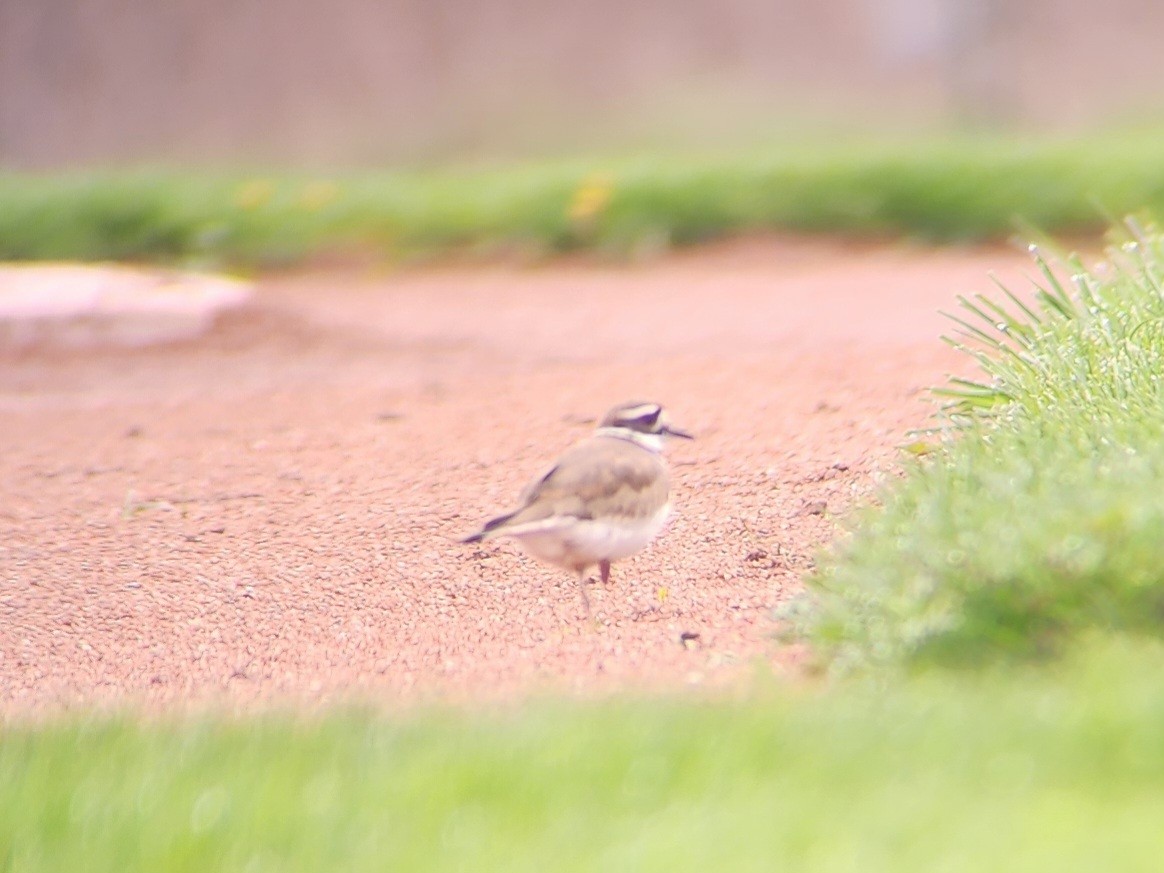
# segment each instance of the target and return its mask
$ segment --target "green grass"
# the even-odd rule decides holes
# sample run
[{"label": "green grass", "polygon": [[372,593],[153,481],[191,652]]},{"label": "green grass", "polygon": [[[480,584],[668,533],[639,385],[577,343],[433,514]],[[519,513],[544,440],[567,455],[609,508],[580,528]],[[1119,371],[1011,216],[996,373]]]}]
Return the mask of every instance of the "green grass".
[{"label": "green grass", "polygon": [[1023,224],[1058,233],[1095,233],[1113,216],[1144,208],[1164,210],[1164,131],[1153,131],[1096,135],[1069,142],[996,137],[811,147],[801,143],[733,154],[659,154],[607,159],[535,162],[521,166],[400,172],[345,172],[323,177],[274,172],[251,174],[193,170],[121,171],[62,175],[0,174],[0,259],[131,259],[243,265],[291,264],[322,255],[377,253],[387,258],[466,252],[482,256],[517,250],[531,256],[590,248],[616,257],[738,233],[783,230],[869,235],[904,235],[935,242],[998,239]]},{"label": "green grass", "polygon": [[1112,251],[1105,267],[1088,271],[1078,263],[1053,266],[1038,260],[1044,280],[1033,300],[1000,289],[997,299],[963,300],[957,344],[980,360],[983,380],[955,382],[946,393],[955,402],[946,414],[955,428],[884,495],[883,505],[865,513],[814,580],[812,602],[798,604],[797,626],[834,665],[931,660],[968,665],[997,657],[1049,657],[1067,648],[1080,633],[1095,630],[1154,636],[1164,635],[1164,285],[1164,238],[1139,232],[1140,238]]},{"label": "green grass", "polygon": [[937,871],[1025,871],[1157,870],[1163,845],[1164,777],[1164,648],[1096,645],[1072,660],[1071,670],[920,676],[893,686],[851,681],[826,689],[772,689],[740,704],[673,700],[539,704],[491,714],[423,713],[398,718],[344,712],[319,718],[158,723],[70,720],[40,727],[6,727],[0,736],[0,869],[15,871],[229,871],[676,870]]}]

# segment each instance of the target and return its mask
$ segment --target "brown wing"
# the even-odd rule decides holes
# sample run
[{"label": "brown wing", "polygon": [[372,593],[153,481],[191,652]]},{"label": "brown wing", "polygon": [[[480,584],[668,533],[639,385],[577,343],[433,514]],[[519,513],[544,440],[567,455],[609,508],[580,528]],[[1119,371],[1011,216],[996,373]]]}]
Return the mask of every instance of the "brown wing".
[{"label": "brown wing", "polygon": [[616,438],[595,437],[572,448],[544,476],[530,484],[522,495],[520,508],[510,515],[497,527],[497,533],[553,517],[588,519],[599,515],[630,520],[654,516],[668,500],[669,482],[666,467],[658,455],[628,441]]}]

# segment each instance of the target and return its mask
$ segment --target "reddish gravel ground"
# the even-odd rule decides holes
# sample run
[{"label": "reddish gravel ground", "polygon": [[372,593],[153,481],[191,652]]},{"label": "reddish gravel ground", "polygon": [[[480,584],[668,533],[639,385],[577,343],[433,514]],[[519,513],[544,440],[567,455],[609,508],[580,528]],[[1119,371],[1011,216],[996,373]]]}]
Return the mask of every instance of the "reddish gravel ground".
[{"label": "reddish gravel ground", "polygon": [[[201,340],[152,350],[69,352],[34,350],[0,357],[0,715],[111,705],[248,707],[258,702],[493,700],[534,693],[729,686],[762,665],[790,659],[772,642],[772,606],[792,593],[845,514],[892,471],[907,430],[927,422],[924,388],[965,363],[937,340],[955,294],[989,290],[988,269],[1011,281],[1028,272],[1025,255],[1008,252],[864,248],[814,241],[761,240],[678,254],[640,266],[553,265],[431,268],[393,272],[325,271],[264,278],[250,310],[226,317]],[[610,587],[592,589],[595,622],[583,622],[573,576],[528,559],[509,541],[464,547],[455,539],[512,502],[525,481],[592,426],[593,417],[623,399],[658,399],[699,439],[672,447],[675,513],[666,532],[647,550],[616,566]]]}]

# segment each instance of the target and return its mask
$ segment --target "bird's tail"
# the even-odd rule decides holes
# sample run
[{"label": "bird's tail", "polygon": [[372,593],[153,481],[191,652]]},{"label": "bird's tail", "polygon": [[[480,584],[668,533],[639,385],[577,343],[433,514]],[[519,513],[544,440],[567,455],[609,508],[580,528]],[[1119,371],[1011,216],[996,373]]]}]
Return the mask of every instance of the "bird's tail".
[{"label": "bird's tail", "polygon": [[496,533],[512,518],[515,513],[509,513],[488,521],[481,530],[461,539],[460,542],[468,544],[480,542],[489,538]]}]

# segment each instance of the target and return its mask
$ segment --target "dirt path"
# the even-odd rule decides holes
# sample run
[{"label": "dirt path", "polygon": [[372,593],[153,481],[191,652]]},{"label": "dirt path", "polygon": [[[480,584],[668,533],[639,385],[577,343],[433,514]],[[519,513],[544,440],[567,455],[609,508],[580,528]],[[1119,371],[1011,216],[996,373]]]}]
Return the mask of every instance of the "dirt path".
[{"label": "dirt path", "polygon": [[[770,643],[772,605],[791,593],[842,515],[894,464],[895,446],[928,416],[921,390],[963,363],[937,340],[954,294],[989,290],[988,269],[1013,280],[1026,271],[1026,259],[1014,253],[849,248],[821,242],[751,241],[626,268],[583,266],[452,268],[390,274],[312,273],[264,280],[252,311],[229,317],[204,340],[158,350],[72,354],[37,352],[0,360],[0,712],[131,702],[165,706],[212,701],[232,706],[263,700],[493,698],[543,689],[593,691],[724,683],[782,655]],[[512,501],[523,484],[615,401],[656,398],[700,438],[672,451],[677,509],[667,532],[648,550],[616,567],[611,586],[592,592],[598,624],[581,623],[573,578],[528,559],[509,542],[463,547],[454,539]]]}]

